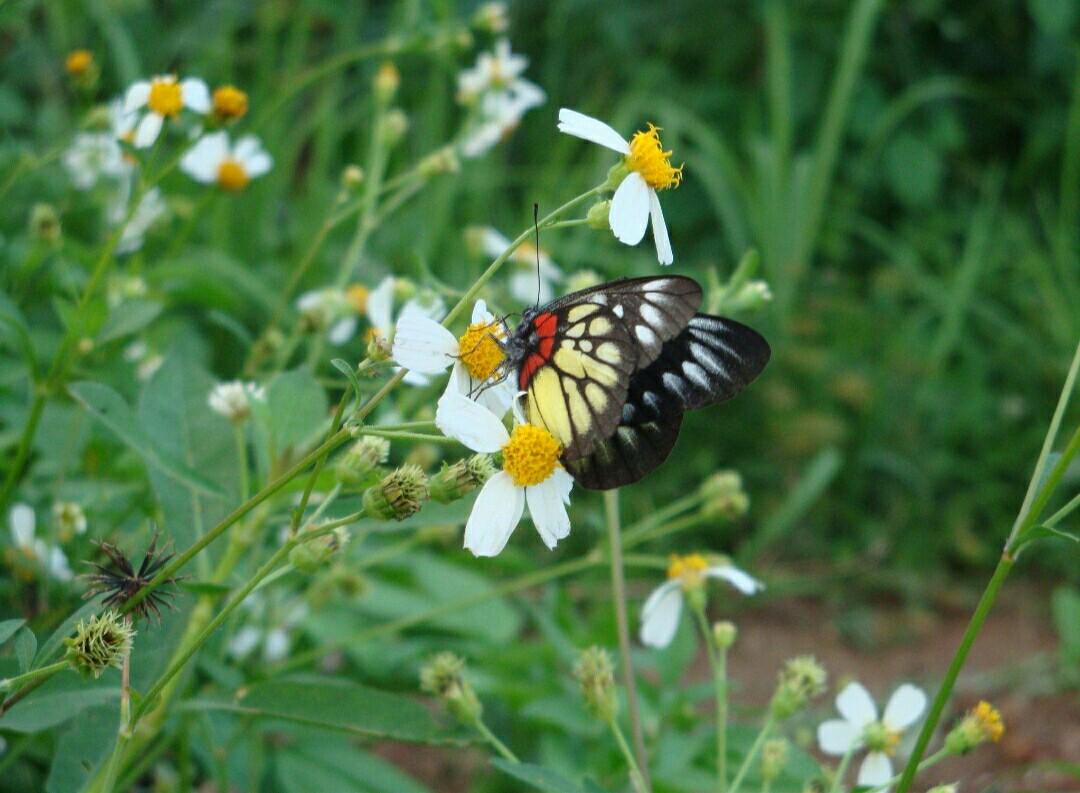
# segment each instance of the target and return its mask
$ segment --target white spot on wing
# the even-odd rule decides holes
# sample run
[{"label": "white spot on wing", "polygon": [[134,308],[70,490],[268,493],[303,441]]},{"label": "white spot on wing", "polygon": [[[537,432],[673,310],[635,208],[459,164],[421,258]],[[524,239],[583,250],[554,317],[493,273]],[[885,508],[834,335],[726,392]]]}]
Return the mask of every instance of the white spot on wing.
[{"label": "white spot on wing", "polygon": [[652,305],[646,302],[642,302],[640,309],[641,317],[651,326],[660,326],[663,321],[661,313]]},{"label": "white spot on wing", "polygon": [[680,399],[685,399],[686,395],[685,383],[681,377],[671,372],[665,372],[662,376],[662,382],[667,390],[680,397]]},{"label": "white spot on wing", "polygon": [[657,345],[659,341],[657,334],[649,327],[644,325],[636,325],[634,331],[637,338],[642,344],[651,347]]},{"label": "white spot on wing", "polygon": [[617,304],[619,305],[614,306],[613,311],[616,316],[621,319],[624,315],[624,308],[621,304]]},{"label": "white spot on wing", "polygon": [[687,378],[703,388],[708,389],[710,384],[706,371],[698,364],[693,361],[688,360],[683,362],[682,369]]}]

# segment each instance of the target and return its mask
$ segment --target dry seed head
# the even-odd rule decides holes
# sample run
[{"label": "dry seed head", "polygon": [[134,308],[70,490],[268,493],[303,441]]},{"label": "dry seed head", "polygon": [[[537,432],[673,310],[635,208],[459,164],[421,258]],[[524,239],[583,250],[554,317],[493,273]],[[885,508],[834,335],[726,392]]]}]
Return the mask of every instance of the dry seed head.
[{"label": "dry seed head", "polygon": [[65,639],[64,643],[67,648],[66,659],[73,669],[88,677],[98,678],[109,667],[121,668],[124,659],[131,649],[135,631],[127,619],[114,610],[109,610],[78,623],[74,635]]},{"label": "dry seed head", "polygon": [[613,721],[617,713],[618,707],[614,678],[614,668],[609,652],[597,646],[592,646],[581,653],[573,669],[573,673],[580,686],[582,695],[587,707],[594,716],[606,723]]}]

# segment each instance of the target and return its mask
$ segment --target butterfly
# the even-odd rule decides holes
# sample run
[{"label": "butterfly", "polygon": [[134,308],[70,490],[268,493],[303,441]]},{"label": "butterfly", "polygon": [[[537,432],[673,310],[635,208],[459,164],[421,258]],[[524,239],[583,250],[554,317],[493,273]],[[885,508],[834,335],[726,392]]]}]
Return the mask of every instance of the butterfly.
[{"label": "butterfly", "polygon": [[549,431],[562,447],[561,463],[580,485],[588,489],[608,490],[638,481],[665,461],[675,445],[684,413],[730,399],[752,382],[764,368],[772,352],[764,338],[751,328],[730,319],[697,313],[702,300],[701,286],[683,275],[616,280],[574,293],[524,312],[520,323],[503,343],[506,370],[525,395],[526,420]]}]

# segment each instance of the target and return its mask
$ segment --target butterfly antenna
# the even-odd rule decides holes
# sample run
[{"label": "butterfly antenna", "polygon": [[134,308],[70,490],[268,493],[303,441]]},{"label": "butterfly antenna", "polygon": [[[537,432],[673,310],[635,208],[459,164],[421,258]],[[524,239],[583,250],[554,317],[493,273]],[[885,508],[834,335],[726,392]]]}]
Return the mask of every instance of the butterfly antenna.
[{"label": "butterfly antenna", "polygon": [[540,259],[539,254],[540,250],[539,241],[538,214],[539,210],[539,204],[534,202],[534,220],[535,242],[536,259],[537,287],[536,307],[539,308],[541,288]]}]

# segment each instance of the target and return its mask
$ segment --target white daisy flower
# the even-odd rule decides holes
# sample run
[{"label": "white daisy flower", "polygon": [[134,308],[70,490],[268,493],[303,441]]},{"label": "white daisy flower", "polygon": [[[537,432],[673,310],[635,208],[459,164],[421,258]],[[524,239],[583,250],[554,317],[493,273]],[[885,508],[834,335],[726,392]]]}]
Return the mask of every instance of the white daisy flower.
[{"label": "white daisy flower", "polygon": [[176,118],[185,109],[201,114],[207,114],[212,106],[210,93],[205,81],[191,77],[180,82],[175,75],[159,75],[148,81],[139,81],[129,87],[124,97],[124,112],[143,111],[134,132],[132,143],[137,148],[149,148],[157,139],[166,118]]},{"label": "white daisy flower", "polygon": [[641,616],[640,638],[643,644],[657,649],[666,647],[671,643],[677,630],[683,607],[684,593],[703,587],[706,578],[716,578],[726,581],[745,595],[752,595],[765,588],[762,583],[729,562],[721,560],[711,563],[703,555],[695,553],[683,556],[671,555],[667,574],[668,580],[653,591],[644,603]]},{"label": "white daisy flower", "polygon": [[[137,125],[139,121],[140,114],[137,109],[129,110],[125,108],[125,98],[117,98],[110,102],[108,107],[109,123],[112,134],[116,139],[129,144],[133,142]],[[126,163],[131,164],[126,159]]]},{"label": "white daisy flower", "polygon": [[[509,290],[515,298],[529,304],[538,300],[541,304],[549,302],[554,296],[554,284],[563,279],[563,273],[543,248],[538,249],[532,244],[527,242],[520,245],[511,255],[509,261],[514,267],[509,279]],[[480,247],[484,254],[492,258],[500,256],[512,242],[497,230],[491,227],[483,227],[478,230]],[[537,259],[539,259],[539,279],[536,271]]]},{"label": "white daisy flower", "polygon": [[115,137],[110,132],[81,132],[75,136],[72,143],[63,156],[63,163],[76,189],[84,191],[89,190],[103,177],[115,177],[123,175],[128,168],[124,160],[121,148]]},{"label": "white daisy flower", "polygon": [[48,544],[43,540],[36,537],[36,517],[32,508],[24,503],[15,503],[9,512],[9,526],[14,546],[25,556],[41,565],[52,578],[62,581],[70,581],[74,576],[64,552],[57,546]]},{"label": "white daisy flower", "polygon": [[659,136],[659,129],[650,123],[647,130],[637,131],[628,142],[609,125],[579,112],[564,108],[559,111],[558,129],[563,132],[601,145],[623,156],[628,173],[616,190],[612,199],[609,215],[610,226],[617,240],[629,245],[635,245],[640,242],[651,219],[655,246],[660,263],[667,265],[673,263],[673,251],[657,193],[662,190],[677,187],[682,180],[682,166],[673,167],[670,162],[671,151],[664,151]]},{"label": "white daisy flower", "polygon": [[477,300],[474,306],[470,325],[462,336],[456,337],[440,323],[416,311],[404,312],[397,323],[393,339],[392,356],[396,362],[410,371],[426,375],[435,375],[453,367],[446,393],[457,393],[476,400],[498,416],[506,414],[516,392],[512,379],[505,377],[498,383],[488,382],[499,370],[505,359],[505,354],[499,343],[506,335],[504,327],[487,309],[484,300]]},{"label": "white daisy flower", "polygon": [[475,157],[483,154],[506,137],[516,128],[527,111],[542,104],[546,99],[545,91],[521,76],[528,64],[527,58],[511,52],[508,40],[500,39],[491,53],[481,53],[475,66],[462,72],[458,78],[458,98],[460,103],[475,107],[477,115],[467,126],[461,142],[461,154],[466,157]]},{"label": "white daisy flower", "polygon": [[[135,252],[143,246],[147,231],[167,213],[168,209],[160,189],[155,187],[147,191],[143,196],[137,208],[124,228],[116,248],[117,255]],[[121,189],[107,209],[107,221],[114,226],[123,222],[127,214],[130,196],[130,188],[128,180],[122,180]]]},{"label": "white daisy flower", "polygon": [[232,381],[215,385],[208,397],[207,403],[212,410],[233,422],[244,421],[250,414],[252,401],[264,402],[266,397],[264,388],[252,382]]},{"label": "white daisy flower", "polygon": [[508,39],[502,38],[496,41],[493,52],[480,52],[474,66],[461,72],[458,76],[458,101],[464,104],[471,104],[485,94],[503,92],[513,94],[544,94],[541,89],[521,76],[528,65],[528,59],[524,56],[512,53]]},{"label": "white daisy flower", "polygon": [[[367,332],[368,341],[379,339],[391,347],[394,331],[393,306],[395,294],[395,279],[388,275],[367,296],[366,311],[370,326]],[[398,313],[399,319],[412,315],[421,316],[439,322],[446,314],[446,305],[438,294],[428,291],[422,291],[406,301]],[[404,382],[416,386],[424,386],[430,382],[430,377],[418,371],[409,371],[406,376]]]},{"label": "white daisy flower", "polygon": [[234,192],[244,189],[251,179],[265,174],[272,168],[272,157],[263,149],[258,138],[252,135],[242,136],[231,146],[227,131],[217,131],[203,136],[181,159],[180,168],[195,180],[205,184],[215,184],[223,190]]},{"label": "white daisy flower", "polygon": [[502,452],[502,469],[484,484],[477,497],[465,528],[464,547],[477,556],[495,556],[501,552],[523,515],[526,505],[541,539],[551,549],[571,531],[567,508],[573,480],[559,463],[560,445],[545,429],[525,423],[517,423],[512,433],[507,431],[500,418],[484,406],[450,390],[439,400],[435,422],[443,433],[458,440],[474,451],[484,453]]},{"label": "white daisy flower", "polygon": [[903,733],[921,718],[927,703],[926,693],[912,684],[903,684],[894,691],[885,708],[884,715],[879,719],[877,707],[868,691],[859,683],[851,682],[836,697],[836,706],[842,718],[824,722],[818,726],[818,742],[822,751],[830,755],[842,756],[864,747],[869,750],[859,769],[857,785],[880,786],[887,784],[894,774],[891,758],[900,743]]}]

